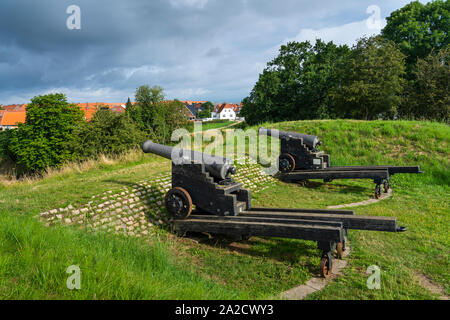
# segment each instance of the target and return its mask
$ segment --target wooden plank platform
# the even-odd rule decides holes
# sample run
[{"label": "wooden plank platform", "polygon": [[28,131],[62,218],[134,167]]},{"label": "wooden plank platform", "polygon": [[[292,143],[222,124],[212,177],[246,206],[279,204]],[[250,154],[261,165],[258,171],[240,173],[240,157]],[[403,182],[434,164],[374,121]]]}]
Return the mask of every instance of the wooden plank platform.
[{"label": "wooden plank platform", "polygon": [[334,214],[355,215],[354,211],[350,210],[346,210],[326,209],[307,209],[301,208],[303,209],[295,208],[264,208],[254,207],[252,208],[247,210],[247,212],[255,211],[264,212],[276,212],[281,213],[285,212],[300,213],[324,214]]},{"label": "wooden plank platform", "polygon": [[266,218],[274,217],[287,219],[310,220],[337,222],[342,222],[345,229],[352,229],[378,231],[395,232],[399,231],[396,218],[394,217],[361,216],[354,215],[326,214],[314,214],[291,212],[265,211],[258,211],[252,210],[250,211],[246,211],[240,214],[240,216],[251,217],[268,217]]},{"label": "wooden plank platform", "polygon": [[378,180],[389,179],[389,173],[387,169],[365,170],[333,170],[333,167],[328,169],[312,170],[296,170],[290,173],[282,174],[282,179],[286,181],[294,181],[314,179],[319,179],[323,180],[332,179],[330,180],[339,179],[374,179]]},{"label": "wooden plank platform", "polygon": [[174,220],[174,227],[179,234],[183,234],[187,232],[206,232],[220,234],[236,235],[259,236],[277,237],[309,240],[313,241],[340,242],[344,240],[344,230],[340,227],[336,227],[321,225],[296,224],[265,222],[257,222],[239,221],[220,219],[188,219],[184,220]]},{"label": "wooden plank platform", "polygon": [[201,220],[218,220],[225,221],[248,222],[269,222],[273,223],[294,224],[310,225],[323,226],[328,226],[342,228],[344,223],[340,222],[332,221],[308,220],[290,219],[275,217],[264,217],[242,216],[225,216],[203,215],[191,215],[188,219]]},{"label": "wooden plank platform", "polygon": [[388,170],[389,175],[392,175],[400,173],[415,173],[413,174],[424,173],[420,170],[420,166],[392,166],[388,165],[386,166],[343,166],[329,167],[322,170],[327,171],[353,171],[376,170]]}]

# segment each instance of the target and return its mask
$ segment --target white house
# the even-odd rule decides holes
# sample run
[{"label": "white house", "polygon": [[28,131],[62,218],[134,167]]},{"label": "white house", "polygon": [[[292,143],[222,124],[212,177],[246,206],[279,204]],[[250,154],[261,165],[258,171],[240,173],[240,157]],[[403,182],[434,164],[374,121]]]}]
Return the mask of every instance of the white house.
[{"label": "white house", "polygon": [[223,103],[224,104],[216,105],[212,113],[212,118],[215,120],[219,120],[217,119],[224,120],[229,120],[233,121],[236,120],[236,110],[237,106],[233,104],[229,104]]}]

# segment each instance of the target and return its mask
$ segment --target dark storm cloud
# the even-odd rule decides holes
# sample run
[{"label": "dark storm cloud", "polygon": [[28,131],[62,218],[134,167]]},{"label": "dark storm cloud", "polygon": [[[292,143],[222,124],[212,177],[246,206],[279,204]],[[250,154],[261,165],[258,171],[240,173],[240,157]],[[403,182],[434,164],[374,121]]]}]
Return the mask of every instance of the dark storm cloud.
[{"label": "dark storm cloud", "polygon": [[[390,1],[388,5],[381,1],[312,1],[286,0],[282,1],[264,0],[98,0],[1,0],[0,5],[0,103],[26,102],[34,95],[56,90],[65,92],[71,101],[124,101],[128,96],[132,96],[136,87],[143,84],[159,84],[165,88],[169,98],[196,98],[201,99],[238,101],[247,95],[266,63],[286,39],[314,35],[316,31],[301,33],[302,29],[318,29],[337,26],[367,18],[365,10],[369,4],[378,4],[385,15],[406,3],[406,1]],[[66,29],[67,7],[74,4],[81,8],[81,30],[70,30]]]}]

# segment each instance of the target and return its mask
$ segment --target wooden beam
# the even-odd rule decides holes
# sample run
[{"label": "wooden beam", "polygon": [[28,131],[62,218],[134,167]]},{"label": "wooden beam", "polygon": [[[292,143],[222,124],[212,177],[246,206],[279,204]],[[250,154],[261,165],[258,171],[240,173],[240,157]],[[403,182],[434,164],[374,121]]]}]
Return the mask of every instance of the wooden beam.
[{"label": "wooden beam", "polygon": [[192,214],[188,219],[205,220],[219,220],[224,221],[247,222],[264,222],[271,223],[292,224],[296,224],[322,226],[329,226],[339,228],[343,228],[343,222],[330,221],[310,220],[294,219],[290,219],[274,217],[263,217],[241,216],[224,216],[206,215],[202,215]]},{"label": "wooden beam", "polygon": [[185,220],[174,220],[175,229],[180,233],[184,233],[189,231],[194,232],[207,232],[219,234],[247,235],[250,236],[265,236],[272,237],[291,238],[318,241],[341,242],[344,238],[344,233],[342,228],[326,226],[320,226],[296,224],[269,223],[261,222],[241,222],[220,220],[198,219],[189,219]]},{"label": "wooden beam", "polygon": [[241,216],[256,217],[273,217],[291,219],[314,220],[337,222],[342,222],[344,228],[349,229],[395,232],[397,231],[397,222],[395,217],[360,216],[352,215],[326,214],[319,214],[297,213],[292,212],[288,213],[282,213],[275,211],[271,212],[263,211],[245,211],[239,215]]},{"label": "wooden beam", "polygon": [[287,208],[259,208],[255,207],[257,208],[252,208],[246,211],[249,212],[255,211],[257,212],[261,212],[294,213],[301,213],[322,214],[333,214],[350,215],[354,215],[354,211],[350,210],[322,209],[309,209]]}]

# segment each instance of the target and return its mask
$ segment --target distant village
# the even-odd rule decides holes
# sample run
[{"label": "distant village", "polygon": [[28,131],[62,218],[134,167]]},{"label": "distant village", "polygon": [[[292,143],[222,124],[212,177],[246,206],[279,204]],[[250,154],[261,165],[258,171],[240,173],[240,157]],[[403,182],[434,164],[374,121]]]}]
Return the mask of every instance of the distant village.
[{"label": "distant village", "polygon": [[[224,103],[214,104],[214,107],[209,118],[200,118],[199,115],[203,110],[204,106],[207,101],[181,101],[186,107],[185,112],[186,118],[190,121],[202,121],[225,120],[233,121],[242,119],[239,116],[243,104]],[[19,123],[24,123],[26,118],[26,110],[27,104],[16,104],[4,106],[0,105],[0,130],[11,129],[17,128]],[[85,120],[89,122],[97,111],[102,108],[109,108],[112,112],[119,113],[125,113],[126,109],[126,103],[105,103],[98,102],[94,103],[76,103],[84,113]]]}]

